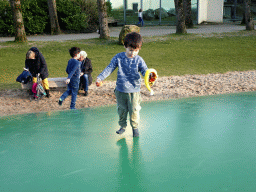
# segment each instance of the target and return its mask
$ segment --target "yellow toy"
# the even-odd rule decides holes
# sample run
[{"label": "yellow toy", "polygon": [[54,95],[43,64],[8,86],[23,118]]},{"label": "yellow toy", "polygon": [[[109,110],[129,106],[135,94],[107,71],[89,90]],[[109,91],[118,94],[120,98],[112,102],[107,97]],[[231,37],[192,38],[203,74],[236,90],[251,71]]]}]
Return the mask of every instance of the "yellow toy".
[{"label": "yellow toy", "polygon": [[150,95],[154,95],[154,93],[152,89],[151,88],[154,84],[158,77],[157,72],[156,70],[151,68],[152,69],[148,69],[145,74],[144,79],[145,85],[150,92]]}]

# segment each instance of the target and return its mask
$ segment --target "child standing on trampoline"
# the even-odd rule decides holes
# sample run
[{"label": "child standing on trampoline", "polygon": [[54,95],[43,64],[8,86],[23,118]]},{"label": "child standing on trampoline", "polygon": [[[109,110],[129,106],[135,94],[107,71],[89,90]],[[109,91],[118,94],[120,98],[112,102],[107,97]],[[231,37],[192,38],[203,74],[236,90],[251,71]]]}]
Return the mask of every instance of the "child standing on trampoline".
[{"label": "child standing on trampoline", "polygon": [[114,92],[116,96],[119,120],[120,129],[115,133],[120,134],[124,133],[127,126],[127,118],[128,112],[130,117],[130,123],[133,130],[133,137],[138,137],[139,135],[138,127],[139,121],[139,115],[141,98],[140,94],[141,80],[140,72],[144,76],[148,68],[145,62],[138,54],[141,48],[142,44],[142,39],[141,35],[135,32],[127,34],[124,40],[124,44],[126,51],[118,54],[113,57],[109,65],[102,71],[97,78],[96,85],[101,86],[103,80],[109,76],[116,68],[118,68],[117,75],[116,87]]},{"label": "child standing on trampoline", "polygon": [[79,88],[80,79],[81,67],[81,62],[77,60],[80,58],[80,48],[76,47],[72,47],[69,51],[70,54],[72,58],[68,61],[68,64],[66,70],[68,77],[66,80],[66,84],[68,84],[68,86],[67,91],[63,93],[58,102],[60,106],[63,102],[70,94],[71,96],[71,102],[70,109],[75,109],[76,100]]}]

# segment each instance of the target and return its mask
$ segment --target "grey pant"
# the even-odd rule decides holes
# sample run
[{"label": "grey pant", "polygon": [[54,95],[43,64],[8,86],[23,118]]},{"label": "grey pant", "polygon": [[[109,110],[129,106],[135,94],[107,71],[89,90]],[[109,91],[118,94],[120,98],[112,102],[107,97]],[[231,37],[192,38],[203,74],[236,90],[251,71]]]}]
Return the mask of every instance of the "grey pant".
[{"label": "grey pant", "polygon": [[115,93],[117,102],[117,106],[119,118],[119,123],[120,127],[125,128],[127,127],[127,116],[129,111],[130,121],[130,125],[131,125],[133,129],[137,129],[138,127],[140,116],[139,117],[139,112],[141,108],[140,104],[141,100],[140,92],[130,93],[125,93],[115,90]]}]

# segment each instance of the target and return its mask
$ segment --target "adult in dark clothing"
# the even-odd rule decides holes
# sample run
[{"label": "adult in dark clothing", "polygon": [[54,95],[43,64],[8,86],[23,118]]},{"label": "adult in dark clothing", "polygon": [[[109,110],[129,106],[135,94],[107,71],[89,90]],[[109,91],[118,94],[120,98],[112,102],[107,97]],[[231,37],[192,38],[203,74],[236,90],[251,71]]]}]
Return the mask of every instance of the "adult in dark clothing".
[{"label": "adult in dark clothing", "polygon": [[78,59],[82,62],[81,67],[80,83],[81,83],[83,88],[85,92],[84,95],[87,96],[88,94],[88,88],[92,83],[92,78],[91,74],[93,70],[92,71],[92,66],[91,61],[88,57],[87,59],[87,53],[85,51],[81,51],[80,54],[80,59]]},{"label": "adult in dark clothing", "polygon": [[25,69],[26,68],[29,70],[33,77],[33,83],[37,83],[37,79],[36,75],[39,74],[42,79],[43,86],[46,92],[46,97],[50,98],[48,97],[50,96],[49,91],[49,85],[47,77],[48,77],[48,70],[46,62],[44,57],[41,52],[39,52],[38,48],[34,47],[30,48],[26,55],[25,65]]}]

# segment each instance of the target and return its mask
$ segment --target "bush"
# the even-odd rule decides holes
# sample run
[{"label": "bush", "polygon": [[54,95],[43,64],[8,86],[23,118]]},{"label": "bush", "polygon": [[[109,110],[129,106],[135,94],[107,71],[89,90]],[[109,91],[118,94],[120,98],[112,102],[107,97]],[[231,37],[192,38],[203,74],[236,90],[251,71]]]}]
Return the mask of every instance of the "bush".
[{"label": "bush", "polygon": [[32,0],[34,1],[21,0],[21,4],[22,10],[23,20],[25,28],[26,34],[32,34],[43,33],[45,30],[47,23],[51,22],[50,21],[48,15],[48,9],[47,0]]},{"label": "bush", "polygon": [[130,9],[127,9],[126,11],[126,15],[129,16],[134,16],[135,15],[135,11]]},{"label": "bush", "polygon": [[166,10],[162,8],[161,9],[159,8],[155,10],[155,14],[154,15],[156,19],[159,19],[160,15],[160,9],[161,11],[161,18],[163,19],[168,17],[168,14]]},{"label": "bush", "polygon": [[[45,31],[46,26],[49,21],[47,10],[48,10],[47,4],[47,0],[41,0],[31,1],[21,0],[21,4],[23,20],[25,28],[26,34],[30,34],[41,33]],[[13,18],[13,13],[10,4],[7,0],[2,0],[4,1],[0,1],[0,11],[1,15],[0,20],[0,34],[4,35],[5,36],[11,36],[15,35],[15,32]]]},{"label": "bush", "polygon": [[87,24],[87,26],[84,32],[94,32],[98,29],[99,23],[98,12],[97,7],[97,3],[92,1],[76,0],[76,4],[77,2],[81,8],[82,12],[84,12],[87,16],[86,20]]},{"label": "bush", "polygon": [[[57,11],[59,24],[61,29],[74,32],[89,32],[96,31],[99,24],[97,6],[96,2],[91,1],[79,0],[56,0],[57,7]],[[47,0],[21,0],[21,5],[23,18],[26,34],[46,33],[50,33],[51,29],[50,20],[48,14],[48,7]],[[0,36],[14,36],[15,32],[13,20],[13,13],[10,4],[8,0],[0,0]],[[109,12],[112,8],[108,6]]]},{"label": "bush", "polygon": [[134,32],[140,33],[140,28],[138,26],[134,25],[124,25],[121,30],[119,34],[119,44],[122,45],[124,44],[124,40],[125,36],[129,33]]},{"label": "bush", "polygon": [[80,6],[77,2],[68,0],[57,0],[56,2],[58,10],[58,18],[60,26],[61,29],[71,31],[81,32],[85,30],[86,30],[87,24],[86,20],[87,18],[86,14],[83,12]]},{"label": "bush", "polygon": [[170,16],[176,16],[176,12],[175,8],[172,8],[166,13]]},{"label": "bush", "polygon": [[154,10],[152,9],[148,9],[147,11],[143,12],[143,18],[146,20],[153,20],[154,18]]},{"label": "bush", "polygon": [[13,24],[13,15],[11,7],[8,1],[9,0],[2,0],[4,1],[0,1],[0,34],[3,36],[7,36],[14,35],[15,33],[14,27]]},{"label": "bush", "polygon": [[110,2],[106,2],[107,9],[107,13],[108,17],[112,17],[113,16],[112,13],[112,3]]}]

